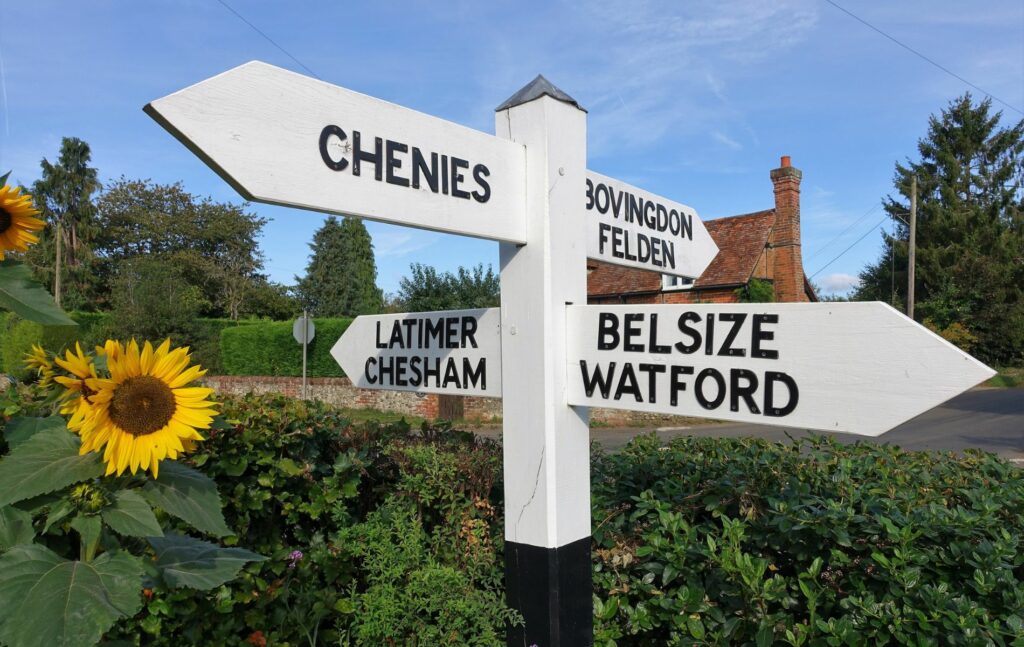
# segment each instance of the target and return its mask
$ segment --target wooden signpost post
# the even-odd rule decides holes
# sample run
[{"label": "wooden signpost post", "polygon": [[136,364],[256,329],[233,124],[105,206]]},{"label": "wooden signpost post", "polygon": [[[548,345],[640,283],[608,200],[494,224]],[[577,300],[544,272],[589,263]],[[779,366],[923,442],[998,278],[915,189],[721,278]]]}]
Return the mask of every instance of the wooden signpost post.
[{"label": "wooden signpost post", "polygon": [[986,379],[993,371],[883,304],[800,304],[587,306],[586,257],[686,277],[699,277],[718,251],[693,209],[586,170],[586,112],[569,96],[540,76],[496,109],[496,137],[255,61],[153,102],[144,109],[248,199],[496,240],[500,243],[502,308],[358,317],[331,352],[358,387],[503,397],[503,431],[507,601],[525,616],[525,626],[509,630],[508,645],[545,647],[592,645],[591,542],[588,406],[605,406],[876,435]]}]

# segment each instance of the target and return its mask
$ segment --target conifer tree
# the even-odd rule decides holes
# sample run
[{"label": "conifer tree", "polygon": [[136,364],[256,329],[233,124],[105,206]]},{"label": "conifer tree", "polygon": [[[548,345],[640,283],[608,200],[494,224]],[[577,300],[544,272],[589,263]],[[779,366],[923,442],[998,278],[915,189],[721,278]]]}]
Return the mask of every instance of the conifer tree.
[{"label": "conifer tree", "polygon": [[346,217],[339,220],[331,215],[315,234],[311,245],[312,255],[304,277],[298,278],[296,291],[304,306],[314,315],[326,317],[355,316],[380,312],[383,306],[383,294],[376,284],[376,268],[371,239],[363,223],[358,218]]},{"label": "conifer tree", "polygon": [[1024,121],[1000,128],[1001,112],[992,113],[990,99],[975,104],[968,93],[951,102],[939,115],[930,117],[927,135],[917,143],[920,160],[897,165],[894,180],[897,195],[886,198],[884,205],[895,225],[894,235],[885,235],[881,258],[861,272],[856,299],[889,301],[893,284],[897,294],[897,308],[905,305],[909,230],[904,221],[908,218],[912,176],[918,179],[918,200],[916,245],[915,317],[939,330],[969,341],[970,350],[983,360],[998,363],[1017,362],[1024,356]]}]

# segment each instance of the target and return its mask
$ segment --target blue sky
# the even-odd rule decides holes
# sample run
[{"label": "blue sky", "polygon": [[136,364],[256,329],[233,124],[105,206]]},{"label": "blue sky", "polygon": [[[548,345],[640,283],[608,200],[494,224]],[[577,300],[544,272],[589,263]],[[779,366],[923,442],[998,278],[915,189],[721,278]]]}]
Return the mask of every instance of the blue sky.
[{"label": "blue sky", "polygon": [[[970,88],[821,0],[658,2],[384,2],[363,4],[305,0],[286,2],[224,0],[324,80],[492,133],[494,108],[540,72],[588,108],[588,168],[693,206],[704,220],[772,207],[770,172],[785,154],[803,171],[802,215],[805,269],[825,290],[843,292],[859,270],[879,254],[881,235],[877,229],[824,270],[818,271],[882,219],[881,199],[890,192],[895,161],[916,155],[916,141],[925,133],[927,117]],[[143,104],[254,58],[301,72],[296,63],[215,0],[7,2],[0,32],[2,62],[0,167],[26,185],[38,177],[40,158],[55,159],[62,136],[78,136],[90,144],[101,179],[148,178],[161,183],[181,181],[189,192],[223,201],[241,201],[232,189],[141,111]],[[1018,0],[974,2],[934,0],[895,2],[836,0],[840,5],[1018,109],[1024,110],[1024,4]],[[448,269],[479,263],[498,265],[496,243],[367,222],[376,248],[379,286],[392,293],[413,261]],[[288,284],[305,269],[311,238],[325,216],[253,203],[251,210],[271,219],[261,242],[270,278]],[[1022,115],[996,102],[1008,123]]]}]

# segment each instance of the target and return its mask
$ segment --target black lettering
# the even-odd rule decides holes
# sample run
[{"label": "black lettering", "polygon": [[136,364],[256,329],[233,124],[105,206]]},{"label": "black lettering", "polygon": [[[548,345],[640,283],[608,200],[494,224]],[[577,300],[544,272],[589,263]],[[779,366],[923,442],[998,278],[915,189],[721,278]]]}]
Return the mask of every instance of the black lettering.
[{"label": "black lettering", "polygon": [[585,393],[587,397],[592,397],[596,386],[599,388],[602,398],[608,399],[611,385],[615,373],[616,363],[611,361],[608,366],[608,375],[604,376],[599,365],[595,366],[593,375],[588,374],[587,360],[580,360],[581,374],[583,381]]},{"label": "black lettering", "polygon": [[397,386],[409,386],[405,376],[406,372],[406,367],[409,357],[404,355],[395,356],[395,377],[394,384]]},{"label": "black lettering", "polygon": [[639,363],[637,369],[648,374],[648,403],[656,403],[656,375],[667,371],[665,364],[659,364]]},{"label": "black lettering", "polygon": [[652,313],[650,316],[650,329],[648,349],[650,353],[667,354],[671,352],[672,348],[670,345],[661,345],[657,343],[658,314]]},{"label": "black lettering", "polygon": [[412,348],[413,344],[412,331],[416,325],[420,320],[413,318],[403,320],[402,323],[405,328],[405,348]]},{"label": "black lettering", "polygon": [[778,350],[764,349],[761,348],[761,341],[774,340],[774,331],[762,330],[762,324],[777,324],[779,321],[779,315],[775,314],[753,314],[752,327],[751,358],[778,359],[779,355]]},{"label": "black lettering", "polygon": [[425,323],[426,333],[426,343],[423,348],[430,348],[430,341],[434,341],[434,348],[445,348],[443,336],[444,322],[444,318],[427,319]]},{"label": "black lettering", "polygon": [[445,373],[443,380],[442,388],[447,388],[450,383],[454,383],[456,389],[460,389],[462,388],[457,367],[453,358],[448,357]]},{"label": "black lettering", "polygon": [[707,314],[705,334],[706,336],[705,343],[705,355],[712,355],[714,346],[714,336],[715,314]]},{"label": "black lettering", "polygon": [[361,165],[364,160],[374,165],[374,176],[377,181],[381,181],[383,176],[383,166],[382,162],[383,150],[383,140],[379,137],[375,137],[374,153],[368,153],[362,149],[361,138],[361,133],[358,131],[353,131],[353,148],[352,173],[356,176],[361,176]]},{"label": "black lettering", "polygon": [[594,187],[593,183],[590,179],[586,179],[586,193],[587,203],[585,207],[586,210],[591,210],[594,205]]},{"label": "black lettering", "polygon": [[424,385],[429,387],[429,381],[432,376],[434,379],[434,387],[440,387],[440,358],[425,358],[424,377]]},{"label": "black lettering", "polygon": [[[382,385],[391,385],[394,375],[393,358],[384,357],[378,359],[378,382]],[[388,380],[385,380],[385,376],[387,376]]]},{"label": "black lettering", "polygon": [[645,235],[637,232],[637,260],[640,262],[648,262],[651,258],[651,240]]},{"label": "black lettering", "polygon": [[621,399],[622,395],[627,394],[632,394],[637,402],[643,402],[642,397],[633,367],[631,363],[624,363],[614,396],[616,401]]},{"label": "black lettering", "polygon": [[[726,387],[725,380],[719,371],[713,368],[704,368],[697,376],[695,382],[695,395],[698,402],[704,409],[713,410],[720,406],[724,400],[726,395]],[[714,399],[708,399],[704,391],[704,383],[709,378],[713,379],[717,386],[717,392]]]},{"label": "black lettering", "polygon": [[448,156],[441,154],[442,186],[441,194],[448,195],[449,191],[449,175]]},{"label": "black lettering", "polygon": [[599,252],[603,254],[604,253],[605,245],[608,241],[608,237],[607,232],[611,230],[611,226],[603,221],[599,223]]},{"label": "black lettering", "polygon": [[618,329],[619,321],[616,314],[608,312],[600,312],[599,317],[598,344],[598,350],[613,350],[618,347],[620,340]]},{"label": "black lettering", "polygon": [[462,326],[461,338],[461,348],[467,348],[467,341],[473,349],[478,347],[475,337],[475,333],[478,327],[478,323],[476,317],[472,316],[463,316],[461,322]]},{"label": "black lettering", "polygon": [[376,367],[377,363],[377,357],[369,357],[366,361],[364,369],[364,373],[367,383],[371,384],[377,384],[379,379],[376,374],[371,373],[371,367]]},{"label": "black lettering", "polygon": [[[595,205],[600,214],[606,214],[609,206],[609,200],[608,187],[602,183],[597,185],[595,193]],[[602,195],[604,199],[602,207]]]},{"label": "black lettering", "polygon": [[724,322],[732,322],[732,326],[719,350],[718,355],[723,356],[744,357],[747,351],[742,348],[732,348],[732,344],[737,336],[741,327],[747,316],[746,313],[727,313],[720,313],[720,320]]},{"label": "black lettering", "polygon": [[687,239],[692,240],[693,236],[692,214],[681,213],[681,229],[683,234]]},{"label": "black lettering", "polygon": [[657,220],[657,231],[663,234],[666,230],[668,225],[668,213],[666,207],[658,203],[656,208]]},{"label": "black lettering", "polygon": [[389,348],[405,348],[403,341],[401,329],[401,320],[396,320],[393,325],[391,336],[389,343]]},{"label": "black lettering", "polygon": [[[760,414],[760,410],[754,400],[753,395],[756,391],[758,387],[758,381],[755,373],[747,369],[734,369],[730,371],[730,410],[734,412],[739,412],[739,399],[743,399],[751,413],[756,414]],[[741,385],[741,380],[745,381],[745,384]]]},{"label": "black lettering", "polygon": [[486,363],[486,358],[480,358],[474,372],[471,362],[469,358],[463,358],[463,378],[464,388],[469,389],[471,386],[482,390],[486,390],[486,373],[485,369]]},{"label": "black lettering", "polygon": [[684,375],[694,375],[694,367],[690,366],[684,366],[672,365],[670,376],[670,404],[674,407],[678,405],[678,394],[686,389],[686,384],[680,378]]},{"label": "black lettering", "polygon": [[414,147],[412,151],[412,166],[413,170],[412,179],[412,188],[420,189],[421,182],[421,173],[433,194],[438,192],[438,179],[437,175],[438,153],[431,153],[429,167],[419,148]]},{"label": "black lettering", "polygon": [[669,231],[673,236],[677,236],[679,234],[680,224],[680,219],[679,212],[673,209],[669,211],[669,216],[668,221]]},{"label": "black lettering", "polygon": [[404,144],[387,139],[386,146],[386,179],[387,183],[399,186],[408,187],[410,184],[409,179],[397,175],[396,170],[401,168],[402,164],[402,160],[395,156],[396,153],[404,153],[408,152],[408,146]]},{"label": "black lettering", "polygon": [[409,365],[410,371],[412,375],[409,379],[409,383],[411,386],[418,387],[422,385],[423,374],[420,366],[424,359],[422,356],[414,356],[410,358]]},{"label": "black lettering", "polygon": [[478,164],[473,167],[473,177],[477,184],[483,191],[473,191],[472,195],[473,199],[479,203],[485,203],[489,200],[491,193],[491,189],[489,184],[485,178],[489,177],[490,173],[489,169],[484,164]]},{"label": "black lettering", "polygon": [[451,157],[451,195],[456,198],[469,199],[471,194],[467,191],[460,188],[460,183],[466,178],[461,172],[462,169],[469,169],[469,162],[461,158]]},{"label": "black lettering", "polygon": [[639,313],[627,313],[624,318],[625,319],[624,332],[624,341],[623,350],[627,352],[643,352],[644,348],[643,344],[637,344],[631,343],[633,339],[641,335],[641,330],[639,326],[633,325],[643,320],[643,314]]},{"label": "black lettering", "polygon": [[661,267],[669,267],[673,269],[676,268],[674,250],[674,243],[670,241],[662,241],[662,253],[664,257]]},{"label": "black lettering", "polygon": [[691,339],[690,343],[677,342],[674,346],[680,353],[687,354],[691,354],[697,351],[702,345],[702,337],[699,331],[688,324],[693,323],[698,323],[702,318],[696,313],[692,311],[688,311],[680,316],[677,324],[680,331]]},{"label": "black lettering", "polygon": [[618,194],[618,198],[616,200],[614,189],[609,186],[609,194],[611,198],[610,202],[614,217],[619,218],[622,205],[623,205],[624,196],[624,192],[620,191]]},{"label": "black lettering", "polygon": [[381,349],[388,348],[381,340],[381,326],[382,322],[378,320],[376,323],[376,348]]},{"label": "black lettering", "polygon": [[647,199],[646,204],[642,198],[641,201],[644,217],[644,224],[650,229],[655,229],[656,227],[655,203]]},{"label": "black lettering", "polygon": [[[768,371],[765,375],[764,415],[771,417],[783,417],[793,412],[797,406],[799,399],[799,391],[796,382],[788,375],[782,372]],[[774,389],[775,382],[783,383],[787,388],[789,395],[789,399],[784,407],[776,407],[774,399],[775,394]]]},{"label": "black lettering", "polygon": [[459,321],[457,317],[449,317],[445,319],[445,344],[444,348],[450,349],[458,347],[458,325]]},{"label": "black lettering", "polygon": [[336,136],[339,140],[344,141],[347,137],[346,133],[339,127],[335,125],[328,125],[322,129],[319,139],[319,149],[322,159],[327,167],[335,171],[343,171],[348,165],[348,160],[343,158],[336,161],[331,158],[327,147],[330,136]]}]

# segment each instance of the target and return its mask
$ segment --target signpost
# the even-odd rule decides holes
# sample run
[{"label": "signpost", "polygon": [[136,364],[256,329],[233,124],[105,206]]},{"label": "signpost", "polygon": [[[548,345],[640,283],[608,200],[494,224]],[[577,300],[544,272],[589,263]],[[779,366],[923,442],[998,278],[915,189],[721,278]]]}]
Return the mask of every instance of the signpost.
[{"label": "signpost", "polygon": [[355,386],[362,388],[413,391],[420,393],[429,393],[501,397],[501,358],[500,313],[498,308],[371,316],[361,316],[355,319],[332,349],[331,353]]},{"label": "signpost", "polygon": [[308,313],[304,311],[302,317],[298,318],[293,325],[293,336],[302,347],[303,358],[302,371],[302,399],[308,399],[307,371],[307,357],[308,343],[315,337],[315,326],[313,320],[309,318]]},{"label": "signpost", "polygon": [[588,171],[586,175],[587,255],[591,259],[673,275],[694,278],[700,276],[718,253],[718,247],[693,208],[666,199],[616,180]]},{"label": "signpost", "polygon": [[985,365],[881,302],[811,303],[611,306],[586,305],[569,307],[569,404],[674,414],[876,436],[941,403],[995,374]]},{"label": "signpost", "polygon": [[[524,616],[526,625],[509,630],[508,645],[548,647],[592,644],[588,406],[683,414],[876,435],[986,379],[993,371],[883,304],[861,303],[586,306],[586,257],[681,276],[700,276],[718,251],[693,209],[586,170],[586,112],[569,96],[540,76],[496,109],[496,137],[255,61],[148,104],[144,109],[248,199],[349,215],[500,241],[502,308],[359,317],[331,351],[358,387],[503,397],[507,599]],[[297,338],[312,339],[313,329],[297,322]]]}]

